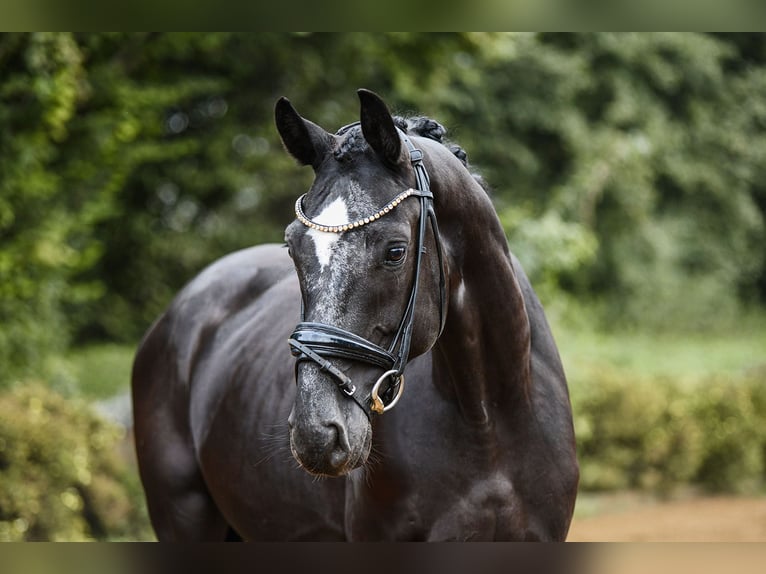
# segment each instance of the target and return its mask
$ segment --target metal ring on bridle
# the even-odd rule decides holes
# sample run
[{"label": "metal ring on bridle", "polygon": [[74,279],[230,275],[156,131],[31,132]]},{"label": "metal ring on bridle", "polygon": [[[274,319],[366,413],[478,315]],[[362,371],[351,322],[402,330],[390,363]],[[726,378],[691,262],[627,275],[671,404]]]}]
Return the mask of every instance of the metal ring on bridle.
[{"label": "metal ring on bridle", "polygon": [[[399,373],[397,370],[389,370],[382,375],[376,382],[373,387],[371,393],[371,410],[377,414],[381,414],[393,408],[401,397],[404,389],[404,375]],[[391,402],[385,405],[379,396],[379,389],[384,380],[393,375],[398,375],[398,389],[397,393]]]}]

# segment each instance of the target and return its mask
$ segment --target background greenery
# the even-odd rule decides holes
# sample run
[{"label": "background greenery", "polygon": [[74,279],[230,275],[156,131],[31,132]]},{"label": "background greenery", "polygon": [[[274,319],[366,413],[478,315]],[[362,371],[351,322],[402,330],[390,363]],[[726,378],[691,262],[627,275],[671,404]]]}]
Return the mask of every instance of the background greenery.
[{"label": "background greenery", "polygon": [[[766,37],[762,34],[122,34],[0,34],[0,390],[10,412],[24,413],[24,405],[75,401],[71,414],[61,405],[58,425],[69,429],[39,448],[56,450],[79,433],[94,466],[113,478],[123,500],[136,504],[130,458],[102,460],[110,450],[90,445],[79,396],[92,403],[125,392],[134,345],[176,291],[206,264],[232,250],[266,241],[280,241],[295,197],[310,184],[310,170],[298,169],[281,147],[273,123],[273,102],[287,94],[303,114],[331,130],[358,118],[357,87],[378,91],[397,112],[430,115],[444,124],[488,182],[512,248],[524,264],[551,317],[570,378],[586,489],[640,488],[666,493],[685,483],[714,490],[757,491],[763,487],[765,466],[766,262]],[[0,537],[98,538],[141,536],[142,512],[123,514],[118,527],[82,519],[75,524],[44,500],[32,510],[21,508],[14,490],[0,501]],[[0,479],[26,482],[35,464],[59,481],[43,486],[83,514],[93,497],[61,463],[20,450],[26,436],[47,436],[38,419],[20,415],[4,419],[0,438]],[[113,445],[130,438],[118,425]],[[58,529],[46,516],[68,524]]]}]

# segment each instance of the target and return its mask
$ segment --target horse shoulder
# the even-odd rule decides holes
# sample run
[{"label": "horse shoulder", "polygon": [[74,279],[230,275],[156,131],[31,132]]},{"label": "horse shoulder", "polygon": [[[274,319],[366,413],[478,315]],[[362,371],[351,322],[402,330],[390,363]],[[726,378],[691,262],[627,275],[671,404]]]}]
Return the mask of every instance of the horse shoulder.
[{"label": "horse shoulder", "polygon": [[187,284],[177,295],[163,315],[150,327],[139,346],[133,364],[132,385],[136,427],[148,426],[147,420],[164,418],[164,425],[179,427],[179,432],[187,433],[190,389],[196,368],[208,353],[222,327],[262,293],[282,277],[292,272],[292,266],[284,250],[274,244],[236,251],[212,263]]}]

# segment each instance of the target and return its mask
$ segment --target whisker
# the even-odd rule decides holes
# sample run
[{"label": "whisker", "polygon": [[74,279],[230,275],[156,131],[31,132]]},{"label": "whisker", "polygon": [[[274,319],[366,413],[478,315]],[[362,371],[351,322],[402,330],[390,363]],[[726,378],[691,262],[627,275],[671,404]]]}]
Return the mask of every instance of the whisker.
[{"label": "whisker", "polygon": [[258,443],[262,450],[263,456],[250,465],[252,469],[273,460],[284,463],[288,463],[294,460],[289,445],[289,431],[287,423],[283,421],[277,423],[266,425],[268,430],[261,432],[257,439]]},{"label": "whisker", "polygon": [[372,476],[376,468],[380,466],[385,458],[383,453],[380,449],[373,445],[371,448],[366,461],[360,468],[361,472],[361,478],[366,486],[371,487],[372,485]]}]

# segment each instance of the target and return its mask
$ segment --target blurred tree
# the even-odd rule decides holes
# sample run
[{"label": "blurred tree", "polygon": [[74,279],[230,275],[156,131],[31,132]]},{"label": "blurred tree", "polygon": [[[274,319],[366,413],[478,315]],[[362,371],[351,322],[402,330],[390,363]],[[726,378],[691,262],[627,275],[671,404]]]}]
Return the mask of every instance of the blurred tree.
[{"label": "blurred tree", "polygon": [[482,62],[482,80],[470,106],[446,106],[454,124],[473,127],[465,142],[496,189],[497,204],[522,261],[530,253],[534,280],[544,276],[559,289],[602,302],[605,322],[691,329],[719,324],[722,318],[733,317],[741,300],[758,296],[764,301],[764,206],[762,185],[766,144],[764,136],[764,35],[713,36],[700,34],[545,34],[501,39],[509,47],[496,59]]},{"label": "blurred tree", "polygon": [[[75,302],[87,297],[87,285],[67,285],[67,280],[72,274],[93,264],[95,260],[91,238],[76,216],[76,210],[90,203],[68,195],[60,169],[65,160],[62,145],[66,141],[79,103],[84,96],[82,56],[76,41],[68,34],[5,34],[0,37],[0,68],[2,75],[0,86],[0,384],[14,376],[40,371],[51,352],[61,350],[65,343],[65,321],[61,307],[64,301]],[[68,241],[75,230],[85,239],[79,246]]]}]

